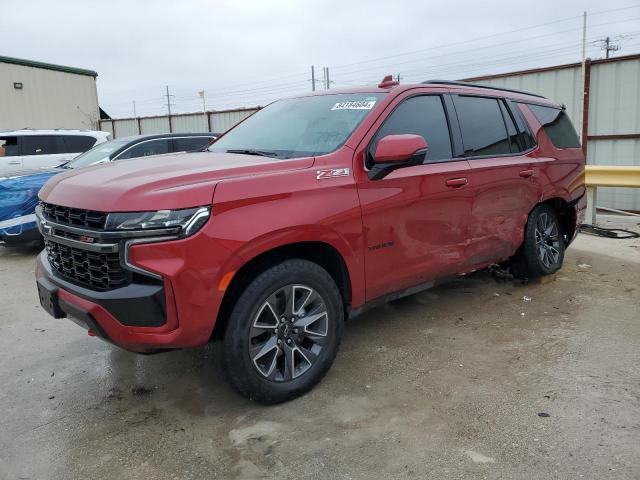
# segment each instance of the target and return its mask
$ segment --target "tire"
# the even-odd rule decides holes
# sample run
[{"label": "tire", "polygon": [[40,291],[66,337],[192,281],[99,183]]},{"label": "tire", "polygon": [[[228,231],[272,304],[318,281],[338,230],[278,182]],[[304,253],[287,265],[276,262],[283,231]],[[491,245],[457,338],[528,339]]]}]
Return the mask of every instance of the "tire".
[{"label": "tire", "polygon": [[344,315],[342,298],[335,282],[325,270],[315,263],[300,259],[289,259],[270,267],[250,282],[241,293],[231,311],[222,346],[222,359],[223,371],[229,383],[242,395],[263,404],[281,403],[304,394],[316,385],[329,370],[337,354],[343,331]]},{"label": "tire", "polygon": [[555,210],[550,206],[543,204],[539,204],[530,213],[525,227],[523,243],[512,261],[512,268],[514,275],[520,278],[535,278],[554,273],[562,267],[565,251],[563,232]]}]

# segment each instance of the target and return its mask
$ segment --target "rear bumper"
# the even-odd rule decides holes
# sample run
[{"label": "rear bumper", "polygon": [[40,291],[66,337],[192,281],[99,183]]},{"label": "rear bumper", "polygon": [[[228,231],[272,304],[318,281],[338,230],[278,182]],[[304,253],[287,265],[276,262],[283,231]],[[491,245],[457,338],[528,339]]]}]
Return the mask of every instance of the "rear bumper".
[{"label": "rear bumper", "polygon": [[580,226],[584,223],[586,214],[587,206],[587,197],[585,193],[582,196],[575,200],[570,204],[574,210],[575,214],[575,226],[572,237],[569,240],[568,244],[570,244],[577,236],[580,230]]}]

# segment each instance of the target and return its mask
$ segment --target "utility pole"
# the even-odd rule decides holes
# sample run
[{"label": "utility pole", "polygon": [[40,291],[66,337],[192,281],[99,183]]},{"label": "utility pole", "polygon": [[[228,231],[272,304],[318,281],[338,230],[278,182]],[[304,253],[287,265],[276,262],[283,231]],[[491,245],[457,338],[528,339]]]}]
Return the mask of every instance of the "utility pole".
[{"label": "utility pole", "polygon": [[397,74],[396,79],[397,82],[400,83],[400,74]]},{"label": "utility pole", "polygon": [[134,99],[133,102],[133,116],[134,118],[137,117],[136,110],[136,103]]},{"label": "utility pole", "polygon": [[587,17],[587,13],[585,10],[583,13],[583,22],[582,49],[582,58],[583,70],[584,68],[584,64],[586,60],[586,39]]},{"label": "utility pole", "polygon": [[168,115],[169,133],[172,133],[173,131],[172,119],[171,112],[171,103],[170,98],[174,96],[169,93],[169,88],[170,87],[166,86],[166,95],[167,101]]},{"label": "utility pole", "polygon": [[[582,42],[581,76],[582,78],[582,104],[583,112],[581,122],[581,133],[584,129],[585,119],[586,118],[584,110],[589,106],[585,104],[588,102],[587,93],[586,70],[586,40],[587,18],[587,12],[584,10],[583,15]],[[583,145],[586,140],[582,132],[580,138]]]},{"label": "utility pole", "polygon": [[600,43],[601,45],[601,49],[606,51],[606,58],[609,59],[610,57],[610,53],[613,52],[617,51],[621,48],[619,44],[614,44],[615,40],[611,39],[612,38],[608,36],[604,39],[599,40],[595,43]]},{"label": "utility pole", "polygon": [[198,95],[202,98],[203,104],[203,111],[206,115],[206,102],[205,91],[204,89],[200,91],[199,90]]},{"label": "utility pole", "polygon": [[323,67],[323,78],[325,91],[330,89],[330,85],[329,68],[327,67]]},{"label": "utility pole", "polygon": [[311,67],[311,81],[312,91],[316,91],[316,87],[315,82],[316,82],[315,77],[315,69],[313,65]]},{"label": "utility pole", "polygon": [[166,91],[167,105],[168,112],[169,118],[171,115],[171,104],[170,97],[172,97],[175,95],[171,95],[169,92],[169,88],[170,87],[166,86]]}]

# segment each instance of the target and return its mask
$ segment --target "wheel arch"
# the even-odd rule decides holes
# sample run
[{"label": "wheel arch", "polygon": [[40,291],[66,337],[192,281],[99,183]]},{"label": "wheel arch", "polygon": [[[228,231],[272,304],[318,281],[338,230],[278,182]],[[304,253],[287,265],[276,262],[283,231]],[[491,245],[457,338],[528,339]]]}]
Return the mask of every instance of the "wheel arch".
[{"label": "wheel arch", "polygon": [[337,247],[325,241],[309,240],[303,240],[283,244],[261,251],[255,252],[247,259],[246,254],[241,256],[246,261],[234,275],[223,297],[211,338],[215,340],[223,337],[226,330],[227,322],[233,306],[245,287],[251,280],[270,267],[287,259],[296,258],[308,260],[318,264],[327,271],[336,283],[341,294],[346,313],[353,300],[353,279],[344,256]]},{"label": "wheel arch", "polygon": [[554,209],[558,217],[562,229],[564,244],[568,245],[573,238],[577,227],[577,218],[575,208],[563,198],[559,197],[553,197],[545,200],[534,206],[531,211],[541,204],[547,205]]}]

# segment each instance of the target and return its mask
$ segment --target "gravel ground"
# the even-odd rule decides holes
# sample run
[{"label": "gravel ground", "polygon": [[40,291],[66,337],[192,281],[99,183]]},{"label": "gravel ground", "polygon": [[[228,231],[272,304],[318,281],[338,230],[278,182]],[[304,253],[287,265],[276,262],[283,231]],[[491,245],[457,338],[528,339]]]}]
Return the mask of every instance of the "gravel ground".
[{"label": "gravel ground", "polygon": [[[499,283],[483,272],[370,311],[347,324],[341,352],[326,379],[305,397],[274,407],[259,406],[240,398],[226,386],[215,363],[215,347],[147,356],[131,354],[92,338],[68,320],[52,320],[38,305],[33,276],[35,250],[0,249],[0,479],[148,479],[277,478],[281,479],[462,478],[546,479],[559,478],[640,478],[640,240],[607,240],[582,234],[568,251],[564,268],[547,283]],[[626,221],[626,227],[638,229],[636,221]]]}]

